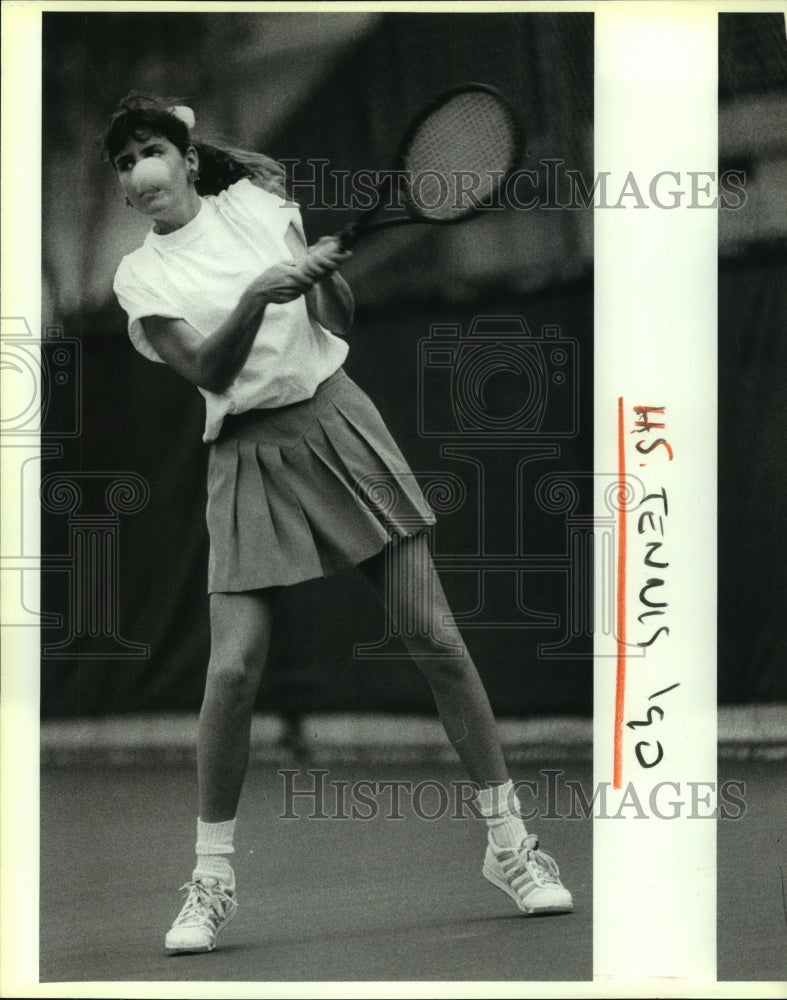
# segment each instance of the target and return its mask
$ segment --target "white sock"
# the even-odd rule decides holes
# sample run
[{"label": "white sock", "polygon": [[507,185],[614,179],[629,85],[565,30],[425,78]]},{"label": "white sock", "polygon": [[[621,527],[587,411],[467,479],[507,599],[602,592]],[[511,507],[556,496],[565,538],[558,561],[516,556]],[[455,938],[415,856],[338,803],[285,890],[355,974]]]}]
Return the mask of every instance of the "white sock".
[{"label": "white sock", "polygon": [[481,790],[476,799],[479,808],[486,821],[493,845],[499,848],[518,848],[527,835],[527,831],[522,819],[518,800],[513,789],[513,783],[510,779],[503,785],[489,787]]},{"label": "white sock", "polygon": [[212,878],[234,891],[235,883],[234,873],[227,857],[235,852],[233,843],[236,819],[215,823],[207,823],[197,819],[197,841],[196,845],[197,863],[191,878],[196,879]]}]

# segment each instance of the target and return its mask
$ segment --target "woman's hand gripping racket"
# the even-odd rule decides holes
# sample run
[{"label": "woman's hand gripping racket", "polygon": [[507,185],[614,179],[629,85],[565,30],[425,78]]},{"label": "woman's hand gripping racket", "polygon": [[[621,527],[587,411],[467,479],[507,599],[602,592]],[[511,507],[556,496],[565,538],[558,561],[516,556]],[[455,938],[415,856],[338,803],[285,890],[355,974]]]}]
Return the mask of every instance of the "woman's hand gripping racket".
[{"label": "woman's hand gripping racket", "polygon": [[[494,88],[481,84],[465,84],[444,93],[422,109],[409,126],[400,144],[394,165],[377,188],[374,204],[336,235],[340,248],[348,250],[364,237],[381,229],[396,225],[417,223],[454,224],[466,221],[484,209],[500,205],[495,198],[521,160],[524,134],[509,101]],[[388,206],[400,207],[404,214],[378,219],[377,215]]]}]

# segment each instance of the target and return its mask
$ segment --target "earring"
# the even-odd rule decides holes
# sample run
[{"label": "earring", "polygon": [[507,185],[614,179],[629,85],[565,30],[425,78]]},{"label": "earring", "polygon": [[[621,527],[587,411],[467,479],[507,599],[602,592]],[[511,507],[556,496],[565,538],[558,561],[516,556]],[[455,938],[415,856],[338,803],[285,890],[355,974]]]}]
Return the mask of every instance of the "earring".
[{"label": "earring", "polygon": [[188,174],[188,178],[189,182],[194,184],[200,179],[200,174],[198,168],[191,167],[193,168],[189,168]]}]

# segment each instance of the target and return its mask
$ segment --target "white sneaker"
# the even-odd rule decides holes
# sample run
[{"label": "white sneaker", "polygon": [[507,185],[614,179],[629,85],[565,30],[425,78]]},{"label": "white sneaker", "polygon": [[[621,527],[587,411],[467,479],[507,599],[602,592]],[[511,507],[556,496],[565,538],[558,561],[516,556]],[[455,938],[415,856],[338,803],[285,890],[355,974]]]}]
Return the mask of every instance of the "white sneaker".
[{"label": "white sneaker", "polygon": [[527,836],[518,849],[500,849],[493,845],[490,834],[482,872],[486,879],[508,894],[527,915],[566,913],[573,911],[573,901],[570,893],[561,883],[557,864],[552,857],[538,849],[538,841],[534,834]]},{"label": "white sneaker", "polygon": [[187,883],[180,889],[189,893],[179,914],[165,938],[165,948],[169,954],[182,953],[200,953],[213,951],[218,933],[234,918],[237,908],[234,891],[211,878],[202,878]]}]

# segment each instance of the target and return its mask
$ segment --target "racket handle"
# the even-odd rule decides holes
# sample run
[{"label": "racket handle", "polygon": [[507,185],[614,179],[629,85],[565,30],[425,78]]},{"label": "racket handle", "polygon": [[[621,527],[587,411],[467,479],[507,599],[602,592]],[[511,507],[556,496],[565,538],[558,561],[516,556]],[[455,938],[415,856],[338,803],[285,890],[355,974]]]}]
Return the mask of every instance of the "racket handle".
[{"label": "racket handle", "polygon": [[359,236],[359,227],[357,223],[351,223],[335,235],[338,241],[340,250],[344,251],[351,250]]}]

